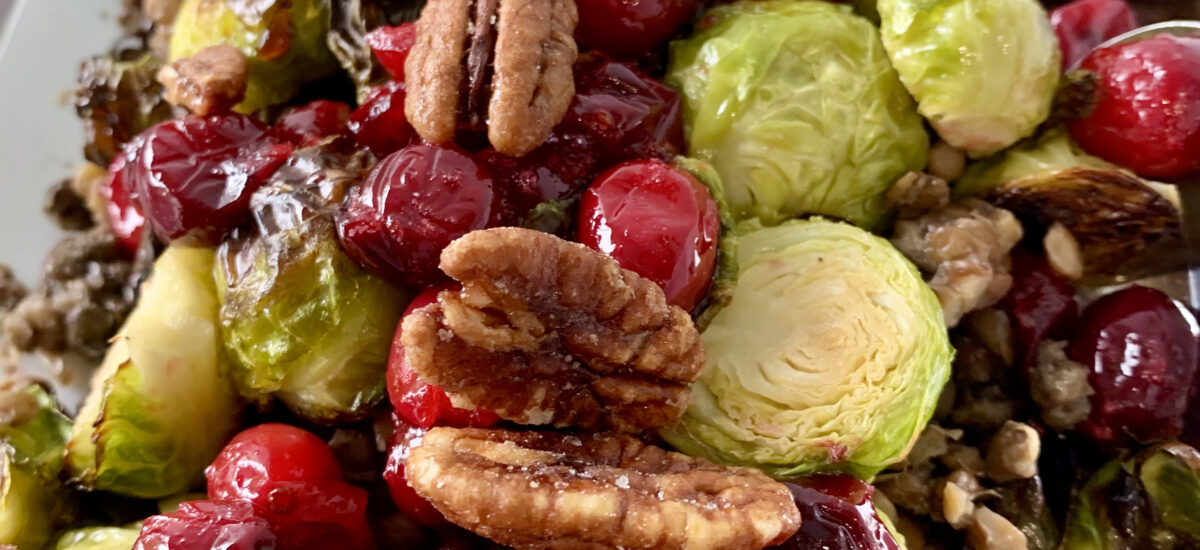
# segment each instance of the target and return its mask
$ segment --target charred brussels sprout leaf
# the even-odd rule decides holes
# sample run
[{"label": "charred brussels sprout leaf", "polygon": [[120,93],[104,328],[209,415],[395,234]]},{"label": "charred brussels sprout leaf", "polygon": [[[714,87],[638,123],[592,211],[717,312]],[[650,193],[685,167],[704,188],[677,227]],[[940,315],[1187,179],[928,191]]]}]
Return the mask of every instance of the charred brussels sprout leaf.
[{"label": "charred brussels sprout leaf", "polygon": [[156,260],[150,279],[142,285],[140,301],[114,339],[91,384],[91,390],[77,416],[68,446],[64,469],[71,481],[87,489],[97,489],[140,498],[158,498],[186,491],[201,481],[203,471],[237,428],[242,404],[223,375],[225,368],[219,338],[218,305],[213,275],[214,252],[210,249],[171,246]]},{"label": "charred brussels sprout leaf", "polygon": [[160,66],[151,54],[147,53],[134,60],[120,61],[110,55],[95,57],[84,62],[81,68],[75,98],[76,113],[84,123],[85,142],[84,153],[88,161],[107,167],[120,151],[122,145],[144,130],[172,116],[172,109],[162,96],[162,87],[154,78]]},{"label": "charred brussels sprout leaf", "polygon": [[694,399],[681,421],[661,433],[666,440],[685,452],[729,464],[758,467],[779,478],[814,472],[842,471],[866,478],[904,458],[930,417],[949,374],[952,353],[938,300],[915,267],[886,241],[848,224],[815,219],[763,229],[755,223],[742,227],[734,240],[737,270],[731,300],[717,310],[702,333],[708,364],[702,379],[693,385]]},{"label": "charred brussels sprout leaf", "polygon": [[132,527],[93,527],[78,529],[66,532],[58,540],[53,550],[128,550],[134,546],[140,534],[140,527],[134,526]]},{"label": "charred brussels sprout leaf", "polygon": [[20,548],[41,548],[56,528],[69,519],[73,508],[72,494],[57,480],[63,449],[70,433],[71,423],[59,410],[52,397],[40,386],[33,384],[17,392],[13,399],[20,400],[25,412],[7,424],[0,424],[0,544],[14,545]]},{"label": "charred brussels sprout leaf", "polygon": [[325,44],[330,21],[330,0],[255,1],[245,0],[186,0],[175,19],[169,47],[170,61],[193,56],[207,46],[223,44],[238,48],[249,60],[249,75],[245,97],[234,109],[245,114],[292,99],[302,84],[324,77],[336,69],[336,61]]},{"label": "charred brussels sprout leaf", "polygon": [[365,35],[376,27],[383,25],[393,25],[416,20],[425,2],[421,0],[331,0],[331,24],[326,41],[329,48],[341,66],[350,76],[358,88],[360,102],[364,101],[371,87],[384,83],[388,78],[388,74],[378,62],[369,46],[365,43]]},{"label": "charred brussels sprout leaf", "polygon": [[889,63],[874,26],[845,8],[822,2],[775,1],[740,2],[715,8],[703,18],[707,26],[686,40],[673,43],[666,81],[683,95],[690,154],[713,165],[721,177],[733,215],[740,220],[756,217],[769,226],[800,214],[815,213],[841,218],[867,228],[880,225],[886,213],[885,192],[898,177],[924,166],[929,141],[914,104]]}]

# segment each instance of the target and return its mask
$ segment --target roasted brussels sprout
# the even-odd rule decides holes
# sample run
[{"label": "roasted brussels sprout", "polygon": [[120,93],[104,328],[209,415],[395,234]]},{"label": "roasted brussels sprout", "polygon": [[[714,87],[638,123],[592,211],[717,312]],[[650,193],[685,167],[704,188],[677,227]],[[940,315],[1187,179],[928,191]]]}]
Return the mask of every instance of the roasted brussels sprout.
[{"label": "roasted brussels sprout", "polygon": [[877,31],[868,21],[852,14],[847,7],[824,3],[777,1],[740,2],[715,8],[704,17],[711,24],[687,39],[672,44],[670,66],[665,81],[683,93],[690,154],[711,163],[721,176],[733,215],[739,219],[757,217],[770,226],[798,214],[815,213],[841,218],[865,227],[876,227],[886,215],[885,192],[899,176],[924,166],[929,143],[919,115],[882,49]]},{"label": "roasted brussels sprout", "polygon": [[1014,180],[1042,173],[1068,168],[1084,168],[1103,169],[1116,168],[1112,164],[1084,152],[1062,128],[1056,128],[1029,139],[997,155],[971,163],[954,185],[953,191],[956,198],[985,194],[994,188]]},{"label": "roasted brussels sprout", "polygon": [[162,87],[154,78],[161,64],[148,52],[133,60],[118,60],[113,55],[98,56],[85,61],[81,67],[74,102],[77,114],[83,122],[85,139],[84,154],[89,161],[107,167],[120,151],[122,145],[144,130],[172,116],[171,106],[162,98]]},{"label": "roasted brussels sprout", "polygon": [[737,274],[729,302],[721,305],[702,333],[709,361],[702,379],[693,385],[694,399],[681,421],[661,433],[666,440],[685,452],[729,464],[754,466],[781,478],[810,472],[843,471],[866,479],[888,465],[903,459],[930,417],[950,371],[952,351],[938,301],[915,267],[886,241],[853,226],[817,218],[763,229],[756,221],[743,226],[724,252],[736,255]]},{"label": "roasted brussels sprout", "polygon": [[55,545],[53,550],[128,550],[133,547],[137,540],[140,532],[140,526],[130,527],[93,527],[78,529],[66,532],[60,537]]},{"label": "roasted brussels sprout", "polygon": [[903,83],[917,100],[920,113],[927,118],[943,140],[976,158],[992,154],[1031,134],[1049,115],[1061,72],[1059,47],[1045,11],[1037,0],[877,0],[883,43]]},{"label": "roasted brussels sprout", "polygon": [[249,60],[249,77],[243,101],[235,107],[236,111],[247,113],[292,99],[301,84],[326,76],[336,69],[337,62],[325,44],[330,22],[330,4],[328,0],[305,0],[248,2],[229,0],[186,0],[175,19],[169,47],[169,61],[193,56],[207,46],[222,44],[238,47]]},{"label": "roasted brussels sprout", "polygon": [[1131,458],[1114,460],[1099,470],[1080,490],[1067,522],[1062,548],[1073,550],[1117,550],[1149,548],[1162,549],[1200,548],[1200,452],[1182,443],[1167,443],[1147,450]]},{"label": "roasted brussels sprout", "polygon": [[31,384],[24,388],[15,390],[8,401],[18,403],[12,408],[20,410],[10,422],[0,425],[0,544],[14,545],[20,548],[40,548],[57,528],[71,516],[73,498],[58,480],[58,472],[61,465],[63,449],[70,432],[71,423],[59,410],[52,397],[39,385]]},{"label": "roasted brussels sprout", "polygon": [[150,279],[142,285],[140,301],[114,339],[99,369],[93,376],[91,390],[75,420],[64,464],[65,475],[78,486],[142,498],[157,498],[182,492],[201,482],[204,469],[236,429],[242,404],[224,375],[225,365],[219,339],[218,305],[213,276],[214,253],[211,249],[171,246],[156,260]]}]

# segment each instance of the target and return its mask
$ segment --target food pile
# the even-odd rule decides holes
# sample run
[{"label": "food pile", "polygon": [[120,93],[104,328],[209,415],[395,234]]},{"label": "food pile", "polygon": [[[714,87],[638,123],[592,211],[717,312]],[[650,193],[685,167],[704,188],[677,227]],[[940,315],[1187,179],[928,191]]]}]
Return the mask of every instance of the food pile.
[{"label": "food pile", "polygon": [[12,369],[0,385],[0,546],[54,550],[479,548],[884,549],[1068,550],[1200,548],[1200,330],[1180,278],[1188,264],[1175,181],[1200,171],[1200,37],[1160,36],[1091,51],[1138,22],[1123,0],[1079,0],[1052,9],[1033,0],[742,0],[709,4],[691,0],[146,0],[127,4],[124,39],[82,66],[75,104],[87,135],[86,168],[52,189],[46,210],[70,233],[49,255],[41,283],[29,289],[0,269],[0,325],[7,361],[29,352],[95,366],[83,404],[59,403],[49,385]]}]

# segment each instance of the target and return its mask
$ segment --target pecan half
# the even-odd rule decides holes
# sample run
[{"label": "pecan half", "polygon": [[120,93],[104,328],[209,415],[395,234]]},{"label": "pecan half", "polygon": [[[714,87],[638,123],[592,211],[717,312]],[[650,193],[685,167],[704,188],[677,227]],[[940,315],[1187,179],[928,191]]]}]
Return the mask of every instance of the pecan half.
[{"label": "pecan half", "polygon": [[573,0],[429,0],[416,24],[416,39],[405,65],[407,88],[405,110],[410,123],[425,140],[434,143],[452,143],[458,128],[481,130],[485,124],[489,140],[500,153],[519,157],[544,142],[553,126],[564,117],[574,92],[572,68],[578,50],[572,35],[579,16]]},{"label": "pecan half", "polygon": [[500,430],[436,428],[428,432],[407,459],[406,474],[410,485],[444,514],[450,521],[498,542],[521,549],[741,549],[756,549],[783,542],[799,528],[801,518],[789,489],[755,469],[729,467],[650,446],[633,437],[609,434],[573,436],[549,432],[519,432]]},{"label": "pecan half", "polygon": [[527,229],[499,228],[472,232],[450,244],[441,255],[441,270],[464,284],[461,292],[443,291],[437,302],[407,315],[401,331],[407,362],[423,379],[446,390],[460,406],[488,408],[506,419],[522,423],[634,431],[667,425],[681,416],[690,399],[689,385],[699,376],[705,361],[703,345],[688,313],[667,303],[658,285],[622,268],[608,256],[551,235]]},{"label": "pecan half", "polygon": [[217,45],[204,48],[193,57],[181,59],[161,68],[156,78],[164,87],[166,100],[172,104],[179,105],[200,116],[227,111],[242,100],[246,92],[248,77],[248,59],[239,49],[226,45]]}]

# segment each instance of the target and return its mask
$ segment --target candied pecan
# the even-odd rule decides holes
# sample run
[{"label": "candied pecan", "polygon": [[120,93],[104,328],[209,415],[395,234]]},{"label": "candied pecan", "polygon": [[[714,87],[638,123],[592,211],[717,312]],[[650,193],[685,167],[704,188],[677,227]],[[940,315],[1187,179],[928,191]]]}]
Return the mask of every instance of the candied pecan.
[{"label": "candied pecan", "polygon": [[243,99],[246,91],[248,76],[248,59],[239,49],[227,45],[217,45],[204,48],[193,57],[181,59],[163,67],[157,75],[158,81],[164,86],[166,99],[171,103],[185,107],[193,113],[202,116],[213,113],[226,112]]},{"label": "candied pecan", "polygon": [[461,292],[442,291],[437,302],[411,313],[404,321],[402,335],[407,362],[425,381],[445,389],[460,407],[484,407],[513,422],[598,429],[639,430],[669,425],[683,413],[690,399],[689,385],[700,375],[706,358],[698,332],[685,310],[667,304],[662,290],[654,283],[618,266],[613,259],[587,248],[544,233],[520,228],[499,228],[472,232],[450,244],[441,255],[441,270],[464,284]]},{"label": "candied pecan", "polygon": [[436,428],[428,432],[408,457],[406,472],[410,485],[451,521],[495,541],[521,549],[653,548],[658,549],[756,549],[785,541],[800,526],[800,515],[789,489],[755,469],[724,466],[648,445],[633,437],[615,434],[569,435],[550,432],[520,432],[500,430]]}]

